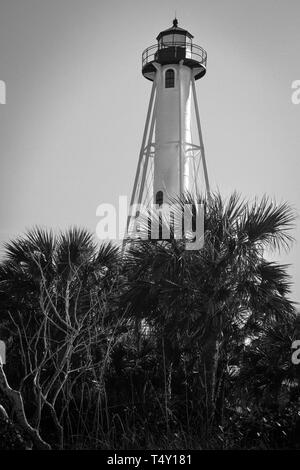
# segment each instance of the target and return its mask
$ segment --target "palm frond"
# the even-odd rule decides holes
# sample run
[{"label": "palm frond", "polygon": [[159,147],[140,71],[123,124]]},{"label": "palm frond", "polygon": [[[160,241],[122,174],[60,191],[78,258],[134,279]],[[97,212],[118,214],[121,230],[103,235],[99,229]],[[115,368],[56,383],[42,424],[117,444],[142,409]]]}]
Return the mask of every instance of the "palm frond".
[{"label": "palm frond", "polygon": [[247,243],[252,244],[258,243],[265,247],[271,247],[279,250],[282,248],[288,249],[293,239],[290,232],[294,227],[296,216],[292,208],[286,203],[282,203],[278,205],[267,197],[263,197],[261,201],[256,200],[253,204],[247,204],[244,212],[241,217],[237,222],[237,230],[239,238]]},{"label": "palm frond", "polygon": [[77,267],[92,259],[96,251],[96,246],[93,240],[93,236],[88,230],[75,227],[71,227],[70,229],[63,233],[62,232],[58,238],[58,242],[55,256],[56,268],[58,272],[66,272],[73,267]]}]

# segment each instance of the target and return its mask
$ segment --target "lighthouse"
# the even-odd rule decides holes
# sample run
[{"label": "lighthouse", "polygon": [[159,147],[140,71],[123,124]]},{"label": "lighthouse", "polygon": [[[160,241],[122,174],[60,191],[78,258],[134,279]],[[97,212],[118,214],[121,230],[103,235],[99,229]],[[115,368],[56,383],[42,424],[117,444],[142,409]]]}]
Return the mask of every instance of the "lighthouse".
[{"label": "lighthouse", "polygon": [[[171,27],[159,33],[157,37],[157,43],[145,49],[142,55],[142,74],[148,81],[152,82],[152,86],[144,130],[130,204],[133,207],[169,204],[175,198],[185,193],[196,194],[209,194],[209,184],[196,90],[195,82],[206,74],[207,54],[203,48],[193,42],[193,37],[190,32],[178,26],[178,20],[175,18]],[[127,230],[129,230],[130,223],[135,210],[128,219]],[[196,135],[193,137],[193,128],[196,128]]]}]

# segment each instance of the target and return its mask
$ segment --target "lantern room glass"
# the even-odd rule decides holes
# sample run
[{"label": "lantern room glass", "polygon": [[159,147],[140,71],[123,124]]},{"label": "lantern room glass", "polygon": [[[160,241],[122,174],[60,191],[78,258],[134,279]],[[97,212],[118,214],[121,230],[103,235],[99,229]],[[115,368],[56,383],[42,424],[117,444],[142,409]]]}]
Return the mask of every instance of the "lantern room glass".
[{"label": "lantern room glass", "polygon": [[159,48],[163,48],[168,47],[175,45],[184,47],[189,44],[191,44],[191,39],[189,38],[184,34],[181,34],[172,33],[164,35],[160,38],[158,42]]}]

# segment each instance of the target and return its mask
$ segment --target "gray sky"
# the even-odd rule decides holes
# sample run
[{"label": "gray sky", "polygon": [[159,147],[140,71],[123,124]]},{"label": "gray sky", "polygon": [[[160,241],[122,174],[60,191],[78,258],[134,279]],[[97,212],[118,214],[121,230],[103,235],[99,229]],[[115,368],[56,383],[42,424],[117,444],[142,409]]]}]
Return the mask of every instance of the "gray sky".
[{"label": "gray sky", "polygon": [[[268,195],[279,201],[288,200],[299,213],[300,106],[291,103],[291,83],[300,78],[300,2],[296,0],[191,0],[180,1],[109,0],[0,0],[0,78],[7,84],[7,105],[0,105],[0,243],[36,224],[54,228],[64,228],[73,224],[87,227],[94,232],[97,224],[96,207],[103,202],[116,203],[119,195],[130,195],[141,141],[151,84],[141,76],[141,52],[155,41],[156,34],[170,26],[176,9],[180,25],[194,34],[194,41],[208,51],[208,73],[196,83],[211,185],[226,195],[235,189],[248,197]],[[280,261],[293,264],[290,270],[295,283],[293,298],[300,300],[300,246],[296,242],[290,253],[279,257]],[[299,240],[300,222],[294,236]]]}]

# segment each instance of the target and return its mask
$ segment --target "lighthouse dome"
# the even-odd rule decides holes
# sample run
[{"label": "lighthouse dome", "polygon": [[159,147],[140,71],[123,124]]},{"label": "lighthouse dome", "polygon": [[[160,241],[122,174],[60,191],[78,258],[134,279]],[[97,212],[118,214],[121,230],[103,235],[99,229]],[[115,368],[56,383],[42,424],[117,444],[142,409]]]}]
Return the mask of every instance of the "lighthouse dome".
[{"label": "lighthouse dome", "polygon": [[149,47],[143,52],[142,59],[142,72],[146,79],[153,81],[156,72],[155,63],[160,65],[175,64],[181,63],[186,66],[192,69],[196,80],[202,77],[206,72],[206,65],[207,55],[205,50],[192,42],[193,36],[190,32],[178,26],[178,21],[175,17],[172,27],[165,30],[161,31],[157,37],[157,44]]},{"label": "lighthouse dome", "polygon": [[156,38],[160,46],[164,47],[164,46],[183,43],[182,44],[190,43],[193,38],[193,35],[186,30],[182,28],[178,27],[178,20],[175,18],[173,21],[173,26],[159,33],[159,34]]}]

